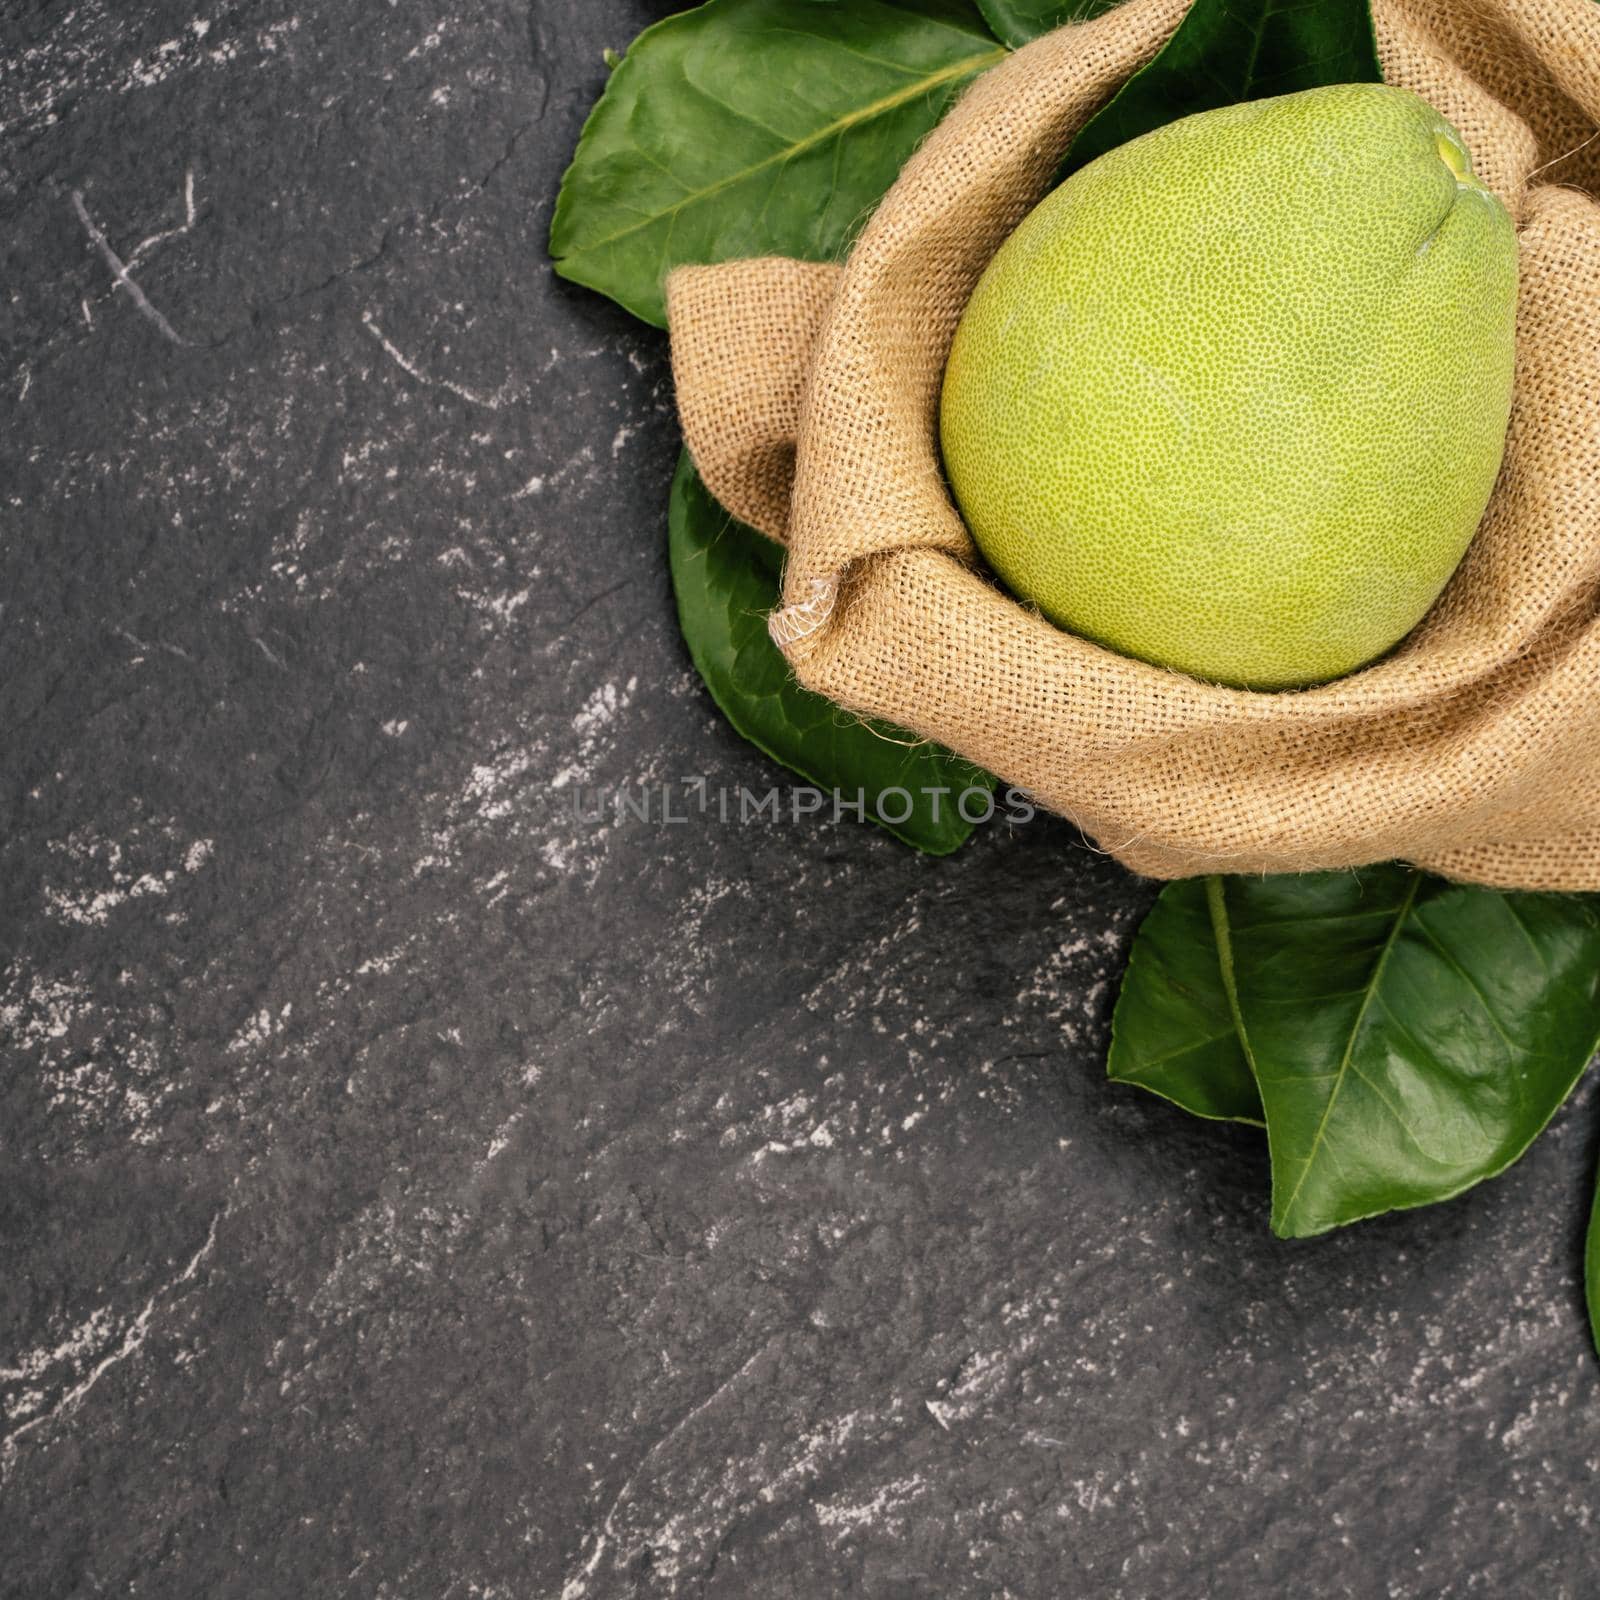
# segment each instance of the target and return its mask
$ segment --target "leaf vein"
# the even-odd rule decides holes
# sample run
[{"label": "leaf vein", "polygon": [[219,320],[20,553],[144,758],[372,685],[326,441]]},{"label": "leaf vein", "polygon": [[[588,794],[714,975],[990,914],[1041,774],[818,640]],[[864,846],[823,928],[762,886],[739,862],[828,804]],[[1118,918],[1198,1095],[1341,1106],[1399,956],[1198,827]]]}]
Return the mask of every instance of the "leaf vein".
[{"label": "leaf vein", "polygon": [[827,125],[752,164],[700,188],[686,191],[685,197],[673,205],[600,238],[577,244],[563,259],[601,250],[679,213],[749,179],[774,166],[783,164],[836,136],[915,101],[921,95],[980,71],[1010,53],[1001,45],[980,54],[963,59],[924,77],[899,91],[840,116]]},{"label": "leaf vein", "polygon": [[1413,870],[1406,892],[1395,914],[1392,926],[1376,961],[1360,1007],[1350,1029],[1333,1087],[1301,1166],[1299,1176],[1283,1207],[1282,1215],[1286,1220],[1292,1212],[1326,1137],[1330,1118],[1340,1096],[1369,1007],[1398,937],[1415,901],[1421,881],[1421,873]]}]

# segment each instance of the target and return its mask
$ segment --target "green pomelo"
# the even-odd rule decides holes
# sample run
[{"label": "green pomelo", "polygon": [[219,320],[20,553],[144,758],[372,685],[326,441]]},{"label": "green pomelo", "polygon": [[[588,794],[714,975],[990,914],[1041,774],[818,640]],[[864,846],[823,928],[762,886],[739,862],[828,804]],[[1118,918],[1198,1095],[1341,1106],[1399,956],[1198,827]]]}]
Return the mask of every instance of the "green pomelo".
[{"label": "green pomelo", "polygon": [[1002,581],[1058,625],[1130,655],[1224,684],[1271,689],[1326,681],[1376,658],[1414,628],[1450,578],[1481,519],[1503,452],[1513,373],[1517,240],[1505,208],[1474,176],[1461,136],[1418,96],[1384,85],[1341,85],[1199,113],[1128,143],[1073,174],[1025,219],[990,263],[959,323],[944,380],[940,429],[948,479],[979,548]]}]

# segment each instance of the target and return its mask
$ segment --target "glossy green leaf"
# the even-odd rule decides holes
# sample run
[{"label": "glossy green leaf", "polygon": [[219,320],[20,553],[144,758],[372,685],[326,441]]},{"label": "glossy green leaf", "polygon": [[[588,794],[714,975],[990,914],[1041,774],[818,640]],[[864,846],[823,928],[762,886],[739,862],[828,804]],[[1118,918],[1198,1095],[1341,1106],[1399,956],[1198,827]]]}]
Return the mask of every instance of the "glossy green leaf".
[{"label": "glossy green leaf", "polygon": [[984,817],[995,779],[937,746],[884,726],[867,724],[799,685],[768,633],[765,620],[779,597],[781,548],[733,518],[713,499],[684,453],[672,487],[669,517],[670,561],[681,626],[694,663],[717,704],[740,734],[823,790],[836,791],[852,804],[863,790],[866,815],[909,844],[933,854],[949,854],[969,836],[974,825],[961,816],[961,803],[975,820]]},{"label": "glossy green leaf", "polygon": [[550,243],[558,273],[607,294],[650,323],[664,326],[663,277],[672,266],[774,254],[822,261],[839,257],[915,148],[971,78],[1006,55],[967,0],[857,0],[832,6],[809,0],[708,0],[707,4],[651,26],[634,41],[588,120],[556,205]]},{"label": "glossy green leaf", "polygon": [[1221,965],[1224,950],[1215,937],[1208,886],[1215,886],[1220,896],[1220,879],[1189,879],[1167,884],[1141,925],[1132,948],[1113,1017],[1108,1073],[1112,1080],[1142,1087],[1201,1117],[1263,1124],[1260,1095],[1240,1041]]},{"label": "glossy green leaf", "polygon": [[1378,1213],[1444,1200],[1501,1171],[1518,1157],[1564,1101],[1600,1041],[1600,913],[1586,897],[1506,893],[1454,884],[1393,864],[1351,873],[1222,880],[1220,921],[1231,941],[1235,1001],[1266,1117],[1273,1178],[1273,1228],[1282,1236],[1307,1236]]},{"label": "glossy green leaf", "polygon": [[1086,20],[1111,9],[1119,0],[977,0],[979,9],[997,37],[1007,45],[1016,48],[1043,34],[1063,25]]},{"label": "glossy green leaf", "polygon": [[1195,0],[1169,41],[1081,130],[1069,153],[1065,170],[1070,172],[1123,143],[1184,116],[1238,102],[1339,83],[1382,81],[1368,0]]}]

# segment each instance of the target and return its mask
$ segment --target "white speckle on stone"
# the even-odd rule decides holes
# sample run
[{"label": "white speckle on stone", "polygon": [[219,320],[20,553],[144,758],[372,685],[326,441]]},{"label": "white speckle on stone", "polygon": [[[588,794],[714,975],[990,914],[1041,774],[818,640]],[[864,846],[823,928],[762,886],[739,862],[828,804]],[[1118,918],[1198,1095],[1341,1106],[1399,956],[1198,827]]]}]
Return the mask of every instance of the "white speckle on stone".
[{"label": "white speckle on stone", "polygon": [[[47,848],[64,862],[75,882],[47,884],[42,892],[46,913],[59,921],[82,926],[104,926],[118,908],[130,902],[167,895],[180,878],[180,867],[166,867],[137,871],[128,864],[127,856],[148,850],[151,842],[142,828],[129,835],[126,843],[103,839],[88,831],[75,832],[63,840],[50,840]],[[181,872],[193,873],[205,865],[213,850],[212,840],[192,841],[181,854]],[[148,830],[159,838],[163,852],[170,847],[174,830],[170,823]]]},{"label": "white speckle on stone", "polygon": [[500,623],[509,623],[521,608],[527,604],[532,591],[526,587],[513,593],[493,595],[468,595],[468,599]]},{"label": "white speckle on stone", "polygon": [[598,685],[572,719],[571,728],[581,739],[576,759],[567,763],[551,777],[551,788],[561,789],[588,776],[604,744],[608,731],[619,715],[630,704],[638,683],[637,677],[630,677],[623,689],[610,682]]},{"label": "white speckle on stone", "polygon": [[225,1047],[228,1053],[240,1053],[263,1045],[282,1032],[292,1014],[293,1002],[287,1002],[275,1014],[269,1006],[258,1009],[246,1022]]},{"label": "white speckle on stone", "polygon": [[110,1312],[97,1311],[52,1352],[29,1351],[10,1371],[17,1372],[42,1355],[46,1360],[42,1372],[59,1363],[70,1363],[76,1376],[47,1411],[31,1405],[31,1414],[0,1442],[0,1486],[9,1478],[23,1436],[73,1413],[109,1369],[140,1351],[147,1338],[156,1312],[162,1301],[193,1279],[215,1245],[221,1212],[212,1219],[206,1238],[181,1271],[170,1282],[155,1289],[138,1312],[124,1324],[119,1337],[112,1337]]},{"label": "white speckle on stone", "polygon": [[415,60],[437,49],[443,40],[449,22],[442,22],[425,35],[422,40],[407,53],[405,60]]},{"label": "white speckle on stone", "polygon": [[925,1495],[928,1487],[926,1479],[914,1474],[879,1485],[867,1499],[863,1500],[840,1495],[817,1503],[813,1511],[821,1524],[843,1536],[860,1529],[882,1526],[894,1514]]},{"label": "white speckle on stone", "polygon": [[475,1169],[475,1175],[480,1176],[510,1144],[512,1136],[525,1113],[519,1110],[506,1119],[497,1127]]},{"label": "white speckle on stone", "polygon": [[109,1308],[103,1307],[98,1309],[76,1328],[67,1333],[51,1348],[40,1347],[23,1353],[14,1358],[10,1365],[0,1366],[0,1382],[35,1381],[42,1377],[53,1367],[66,1363],[78,1364],[105,1343],[114,1324]]}]

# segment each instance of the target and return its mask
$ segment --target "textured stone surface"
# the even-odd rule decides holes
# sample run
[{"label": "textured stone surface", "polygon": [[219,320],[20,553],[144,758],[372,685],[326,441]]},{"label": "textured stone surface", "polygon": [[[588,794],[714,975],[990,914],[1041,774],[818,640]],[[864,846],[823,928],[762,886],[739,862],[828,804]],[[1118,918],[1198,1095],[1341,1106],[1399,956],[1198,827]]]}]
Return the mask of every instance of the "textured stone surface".
[{"label": "textured stone surface", "polygon": [[[628,0],[265,0],[249,5],[0,2],[0,416],[0,1253],[0,1593],[411,1597],[1224,1596],[1580,1596],[1592,1592],[1597,1390],[1579,1307],[1578,1256],[1593,1097],[1585,1092],[1509,1176],[1453,1204],[1297,1247],[1269,1239],[1260,1145],[1102,1082],[1108,1005],[1131,930],[1152,895],[1053,823],[986,831],[949,861],[922,860],[868,828],[584,825],[565,806],[573,782],[777,780],[710,707],[677,638],[664,565],[664,499],[676,448],[662,337],[551,277],[540,250],[553,192],[614,47],[669,7]],[[97,231],[148,297],[116,288]]]}]

